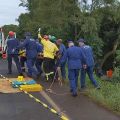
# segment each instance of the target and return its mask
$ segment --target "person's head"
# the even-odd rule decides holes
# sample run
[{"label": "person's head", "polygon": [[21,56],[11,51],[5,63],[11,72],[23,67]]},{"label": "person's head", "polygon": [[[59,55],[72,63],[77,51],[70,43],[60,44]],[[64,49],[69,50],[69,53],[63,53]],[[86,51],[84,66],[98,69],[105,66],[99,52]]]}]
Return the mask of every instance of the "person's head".
[{"label": "person's head", "polygon": [[74,42],[72,40],[68,40],[68,47],[70,47],[74,46]]},{"label": "person's head", "polygon": [[22,39],[21,38],[20,43],[23,43],[24,41],[24,39]]},{"label": "person's head", "polygon": [[54,36],[49,35],[49,39],[52,43],[56,43],[56,37]]},{"label": "person's head", "polygon": [[59,47],[62,43],[62,39],[58,39],[57,41],[56,39],[56,43]]},{"label": "person's head", "polygon": [[24,35],[26,39],[31,37],[33,35],[29,32],[25,32],[25,35]]},{"label": "person's head", "polygon": [[44,35],[43,37],[45,40],[49,40],[49,36],[48,35]]},{"label": "person's head", "polygon": [[81,37],[78,41],[79,46],[81,46],[85,45],[85,40],[82,38]]},{"label": "person's head", "polygon": [[10,38],[13,38],[15,35],[16,34],[12,31],[8,31],[10,32],[8,34]]}]

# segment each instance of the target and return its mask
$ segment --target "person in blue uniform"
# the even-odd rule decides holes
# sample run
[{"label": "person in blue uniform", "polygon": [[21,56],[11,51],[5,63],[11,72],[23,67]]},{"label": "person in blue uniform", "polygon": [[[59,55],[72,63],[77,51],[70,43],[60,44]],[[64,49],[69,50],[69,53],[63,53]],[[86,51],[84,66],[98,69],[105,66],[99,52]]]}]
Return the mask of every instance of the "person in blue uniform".
[{"label": "person in blue uniform", "polygon": [[58,58],[56,63],[56,67],[58,67],[59,66],[61,71],[62,77],[63,82],[66,78],[66,73],[65,66],[66,64],[65,63],[61,63],[61,62],[66,51],[66,47],[65,46],[62,42],[62,39],[58,39],[57,41],[56,39],[56,45],[57,45],[59,49],[59,53]]},{"label": "person in blue uniform", "polygon": [[94,77],[93,71],[94,65],[94,61],[92,48],[88,45],[85,45],[85,40],[81,38],[81,39],[78,40],[79,45],[82,50],[83,51],[85,55],[87,68],[86,69],[82,68],[81,71],[81,75],[80,79],[81,83],[81,90],[85,89],[86,85],[85,84],[86,72],[88,74],[89,78],[94,86],[95,86],[95,88],[99,89],[100,87]]},{"label": "person in blue uniform", "polygon": [[68,64],[68,76],[70,83],[70,91],[72,92],[72,96],[76,97],[77,95],[77,85],[79,73],[79,70],[83,67],[81,66],[85,65],[85,60],[84,55],[79,47],[75,46],[74,45],[73,41],[68,41],[68,47],[69,47],[66,51],[65,55],[63,56],[63,60],[60,62],[64,63],[66,60]]},{"label": "person in blue uniform", "polygon": [[38,45],[35,40],[35,39],[32,38],[31,33],[27,32],[26,31],[25,36],[26,38],[24,42],[23,41],[23,45],[22,43],[18,48],[19,49],[24,47],[26,49],[26,53],[27,63],[26,61],[27,65],[28,71],[28,76],[31,77],[37,78],[39,73],[37,71],[34,67],[36,60],[38,52]]},{"label": "person in blue uniform", "polygon": [[36,39],[36,43],[38,44],[38,53],[35,65],[37,69],[37,70],[39,73],[40,76],[43,72],[42,68],[43,58],[43,46],[38,42],[40,41]]},{"label": "person in blue uniform", "polygon": [[13,59],[17,67],[17,69],[20,75],[22,75],[22,72],[19,59],[18,55],[18,51],[16,51],[16,47],[19,46],[19,42],[15,37],[14,39],[14,35],[15,35],[13,31],[10,31],[9,34],[9,38],[7,42],[7,53],[8,67],[8,74],[12,74],[12,59]]}]

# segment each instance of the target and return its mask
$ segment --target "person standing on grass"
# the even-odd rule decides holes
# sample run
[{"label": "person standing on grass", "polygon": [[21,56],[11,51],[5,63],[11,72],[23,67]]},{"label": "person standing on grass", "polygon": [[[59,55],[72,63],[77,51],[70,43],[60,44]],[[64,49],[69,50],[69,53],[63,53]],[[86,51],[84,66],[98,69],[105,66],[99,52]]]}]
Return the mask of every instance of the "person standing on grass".
[{"label": "person standing on grass", "polygon": [[89,78],[96,89],[100,89],[100,87],[94,77],[93,71],[94,65],[94,61],[92,48],[88,45],[85,45],[85,40],[81,38],[81,39],[78,40],[79,45],[83,52],[85,56],[86,61],[86,65],[87,65],[86,69],[82,68],[81,71],[81,75],[80,79],[81,85],[81,91],[85,89],[86,87],[85,83],[86,73],[88,74]]},{"label": "person standing on grass", "polygon": [[65,63],[67,60],[68,66],[68,76],[70,84],[70,92],[71,92],[73,97],[76,97],[77,95],[77,85],[78,81],[79,71],[82,67],[84,64],[85,66],[85,59],[81,49],[78,47],[74,45],[73,41],[69,40],[71,41],[68,41],[68,47],[69,47],[66,51],[66,53],[65,53],[61,62],[61,63]]}]

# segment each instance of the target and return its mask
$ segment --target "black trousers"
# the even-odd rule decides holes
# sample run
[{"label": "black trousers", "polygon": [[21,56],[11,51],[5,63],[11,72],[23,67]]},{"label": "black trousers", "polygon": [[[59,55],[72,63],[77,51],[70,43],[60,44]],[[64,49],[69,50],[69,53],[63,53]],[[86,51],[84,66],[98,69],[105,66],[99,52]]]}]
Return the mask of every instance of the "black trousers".
[{"label": "black trousers", "polygon": [[27,58],[25,57],[20,57],[20,61],[22,72],[25,72],[25,64],[27,60]]},{"label": "black trousers", "polygon": [[43,67],[45,73],[47,74],[51,72],[54,72],[55,70],[55,60],[50,58],[44,58]]}]

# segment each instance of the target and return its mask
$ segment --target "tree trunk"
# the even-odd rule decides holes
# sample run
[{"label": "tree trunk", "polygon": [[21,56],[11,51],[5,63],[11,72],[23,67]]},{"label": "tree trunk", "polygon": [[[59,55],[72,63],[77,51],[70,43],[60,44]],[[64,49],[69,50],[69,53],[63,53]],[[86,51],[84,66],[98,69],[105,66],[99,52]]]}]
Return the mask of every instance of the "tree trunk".
[{"label": "tree trunk", "polygon": [[75,42],[77,39],[77,25],[75,23],[75,33],[74,31],[75,37]]},{"label": "tree trunk", "polygon": [[114,44],[112,51],[110,51],[104,55],[103,59],[101,63],[101,69],[102,69],[104,64],[109,57],[114,54],[115,54],[116,50],[118,46],[118,42],[117,40]]}]

